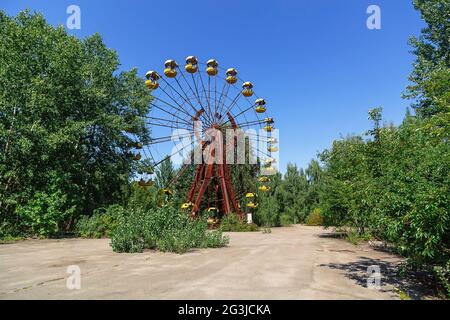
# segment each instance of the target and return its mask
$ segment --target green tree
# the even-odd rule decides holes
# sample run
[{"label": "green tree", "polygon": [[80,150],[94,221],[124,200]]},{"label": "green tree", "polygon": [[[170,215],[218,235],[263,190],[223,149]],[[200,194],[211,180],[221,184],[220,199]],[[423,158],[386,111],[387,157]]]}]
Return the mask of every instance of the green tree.
[{"label": "green tree", "polygon": [[170,183],[174,179],[176,172],[171,161],[170,157],[168,157],[157,167],[155,172],[156,176],[156,179],[155,177],[157,187],[161,189],[168,187]]},{"label": "green tree", "polygon": [[413,52],[416,56],[414,67],[409,79],[413,84],[407,88],[406,97],[415,100],[414,108],[421,117],[428,118],[434,115],[442,113],[446,113],[448,117],[450,102],[450,9],[450,2],[447,0],[414,0],[413,2],[416,9],[420,11],[422,19],[426,22],[426,26],[419,37],[412,37],[409,42],[413,48]]},{"label": "green tree", "polygon": [[281,225],[281,218],[282,210],[281,205],[283,202],[283,194],[281,189],[282,185],[282,177],[281,173],[279,173],[270,176],[270,182],[263,184],[271,188],[270,190],[265,192],[261,191],[257,192],[257,197],[255,201],[258,203],[258,207],[255,212],[254,219],[255,223],[261,226],[270,227],[276,227]]},{"label": "green tree", "polygon": [[319,205],[323,187],[323,170],[320,164],[317,160],[312,160],[309,164],[305,171],[308,183],[308,190],[306,199],[305,206],[306,217],[308,217]]},{"label": "green tree", "polygon": [[282,200],[280,203],[280,211],[284,213],[283,222],[288,223],[296,223],[303,222],[307,214],[306,210],[306,201],[308,186],[306,175],[302,169],[299,170],[295,164],[288,164],[286,172],[281,183],[281,187],[277,190],[281,195]]},{"label": "green tree", "polygon": [[116,52],[105,47],[100,36],[96,35],[80,40],[67,34],[62,25],[56,28],[48,24],[42,15],[22,12],[15,17],[10,17],[0,10],[0,225],[3,230],[45,235],[55,232],[61,227],[70,228],[75,218],[82,214],[89,214],[98,207],[112,203],[120,199],[123,186],[127,184],[134,165],[132,150],[136,141],[148,142],[149,134],[141,117],[148,112],[150,96],[136,70],[118,72],[119,62]]}]

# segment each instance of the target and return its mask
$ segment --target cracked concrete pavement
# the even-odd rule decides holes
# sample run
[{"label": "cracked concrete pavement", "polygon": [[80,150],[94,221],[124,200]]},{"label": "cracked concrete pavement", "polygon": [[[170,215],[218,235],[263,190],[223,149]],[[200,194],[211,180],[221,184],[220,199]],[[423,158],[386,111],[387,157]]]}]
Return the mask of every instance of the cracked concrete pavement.
[{"label": "cracked concrete pavement", "polygon": [[[109,239],[80,239],[30,240],[0,245],[0,299],[399,299],[394,289],[400,282],[394,271],[397,264],[402,261],[399,257],[364,245],[355,246],[341,239],[334,238],[331,232],[321,228],[297,225],[291,227],[273,228],[271,233],[229,233],[231,240],[227,248],[194,250],[183,255],[150,251],[136,254],[114,253],[109,245]],[[70,290],[66,288],[67,268],[71,265],[78,265],[81,271],[81,288]],[[381,289],[367,288],[367,267],[378,264],[381,272]]]}]

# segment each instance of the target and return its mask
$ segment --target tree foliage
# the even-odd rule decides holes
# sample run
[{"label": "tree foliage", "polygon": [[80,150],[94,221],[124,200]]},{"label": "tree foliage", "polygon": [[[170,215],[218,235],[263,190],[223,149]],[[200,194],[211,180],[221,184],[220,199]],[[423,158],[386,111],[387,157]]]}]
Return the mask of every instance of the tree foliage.
[{"label": "tree foliage", "polygon": [[116,53],[105,46],[100,36],[96,35],[80,40],[67,34],[62,26],[56,28],[48,24],[41,14],[31,14],[25,11],[12,18],[0,11],[0,225],[2,229],[17,233],[48,235],[58,231],[61,227],[70,228],[75,218],[83,214],[89,214],[96,208],[119,201],[124,186],[132,173],[133,166],[131,150],[134,141],[127,132],[132,132],[143,142],[148,141],[149,133],[145,127],[141,116],[147,113],[150,97],[136,71],[118,72],[119,61]]},{"label": "tree foliage", "polygon": [[448,117],[450,102],[450,4],[449,0],[414,0],[413,2],[416,9],[420,11],[421,16],[426,25],[419,37],[411,37],[410,42],[413,49],[416,59],[413,70],[410,76],[411,85],[407,88],[406,97],[417,100],[414,106],[418,114],[422,117],[428,118],[441,113],[446,113]]}]

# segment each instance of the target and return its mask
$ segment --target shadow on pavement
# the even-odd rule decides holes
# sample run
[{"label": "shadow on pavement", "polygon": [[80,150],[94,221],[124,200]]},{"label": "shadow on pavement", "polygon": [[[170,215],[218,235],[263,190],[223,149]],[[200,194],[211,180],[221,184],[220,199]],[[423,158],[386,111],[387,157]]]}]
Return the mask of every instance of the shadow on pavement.
[{"label": "shadow on pavement", "polygon": [[392,287],[400,289],[413,299],[421,299],[426,295],[431,295],[430,289],[426,289],[427,284],[431,283],[430,274],[418,273],[410,273],[406,275],[400,275],[399,270],[401,263],[388,262],[378,259],[373,259],[365,257],[359,257],[357,261],[348,263],[332,263],[318,265],[321,267],[328,267],[326,268],[341,270],[345,272],[345,277],[352,280],[359,285],[368,288],[368,278],[373,274],[369,271],[369,267],[374,266],[378,266],[381,274],[380,290],[384,292],[393,292]]}]

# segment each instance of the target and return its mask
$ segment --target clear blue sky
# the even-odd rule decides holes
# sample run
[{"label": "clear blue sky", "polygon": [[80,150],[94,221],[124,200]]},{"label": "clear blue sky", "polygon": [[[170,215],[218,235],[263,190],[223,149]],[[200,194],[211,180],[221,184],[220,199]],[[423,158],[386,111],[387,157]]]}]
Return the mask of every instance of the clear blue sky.
[{"label": "clear blue sky", "polygon": [[[67,18],[66,9],[68,5],[75,4],[81,7],[81,30],[69,30],[70,34],[82,37],[99,32],[108,46],[115,49],[119,54],[123,69],[137,67],[142,75],[149,69],[160,67],[164,60],[172,58],[182,62],[187,55],[195,55],[204,61],[213,57],[223,65],[237,67],[241,76],[252,81],[259,96],[264,96],[280,130],[280,158],[282,171],[289,161],[303,167],[320,151],[330,146],[333,140],[351,133],[360,133],[368,129],[367,110],[372,107],[384,106],[384,119],[398,124],[402,119],[409,102],[401,99],[401,93],[408,83],[407,79],[413,59],[407,43],[409,35],[418,35],[423,24],[409,0],[256,0],[124,1],[96,1],[80,0],[36,1],[2,0],[0,8],[13,15],[26,8],[42,12],[51,24],[65,24]],[[366,8],[372,4],[380,5],[382,12],[382,30],[368,30],[366,26]]]}]

